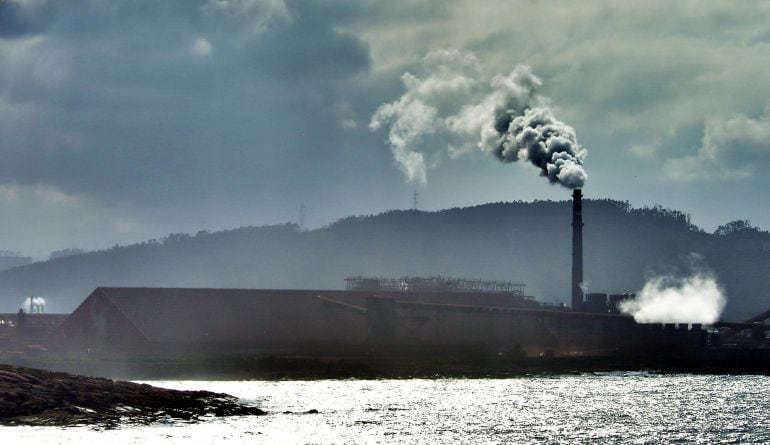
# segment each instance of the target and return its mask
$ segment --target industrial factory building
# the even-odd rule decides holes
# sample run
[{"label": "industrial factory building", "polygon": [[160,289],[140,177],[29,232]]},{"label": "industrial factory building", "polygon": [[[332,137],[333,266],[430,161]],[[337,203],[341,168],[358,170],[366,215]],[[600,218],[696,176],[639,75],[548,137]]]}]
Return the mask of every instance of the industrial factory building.
[{"label": "industrial factory building", "polygon": [[59,330],[59,344],[70,349],[133,352],[143,352],[173,348],[204,348],[257,349],[263,351],[287,351],[347,350],[365,346],[373,341],[392,341],[399,337],[406,337],[420,344],[434,344],[462,339],[462,343],[487,341],[490,327],[489,321],[500,315],[492,311],[474,312],[474,308],[496,308],[500,311],[518,309],[536,309],[541,305],[520,293],[523,287],[517,287],[514,291],[417,291],[381,289],[376,292],[364,289],[340,291],[306,290],[208,289],[160,288],[113,288],[101,287],[94,290],[63,324]]},{"label": "industrial factory building", "polygon": [[[618,313],[618,304],[633,295],[592,293],[584,296],[581,286],[583,278],[582,237],[582,195],[580,189],[573,192],[573,239],[571,308],[543,304],[526,295],[524,283],[458,279],[437,276],[389,278],[353,277],[346,279],[346,290],[309,290],[138,288],[101,287],[94,290],[64,322],[57,332],[56,342],[60,348],[72,352],[140,355],[173,351],[252,352],[260,354],[347,355],[376,352],[386,354],[479,352],[498,355],[510,352],[531,355],[600,355],[622,351],[698,351],[707,342],[708,334],[700,324],[637,324],[632,317]],[[752,319],[750,323],[734,323],[729,326],[734,332],[750,330],[754,341],[762,342],[768,326]]]},{"label": "industrial factory building", "polygon": [[68,316],[67,314],[51,314],[39,312],[27,313],[20,311],[16,313],[0,314],[0,351],[6,351],[13,350],[18,351],[22,350],[21,345],[38,347],[49,342],[51,338],[55,336],[58,329],[63,322]]},{"label": "industrial factory building", "polygon": [[60,329],[60,342],[68,348],[128,352],[144,352],[159,348],[218,348],[259,347],[268,350],[289,346],[320,343],[345,345],[351,343],[351,336],[364,330],[361,318],[343,304],[330,304],[311,291],[283,291],[227,289],[129,288],[114,288],[100,287],[93,291],[65,322]]},{"label": "industrial factory building", "polygon": [[97,288],[60,327],[57,338],[60,346],[72,352],[94,352],[138,355],[172,351],[253,352],[310,355],[349,355],[374,350],[396,350],[400,352],[474,351],[495,354],[517,351],[535,355],[547,353],[593,355],[626,347],[650,344],[687,345],[704,339],[699,325],[637,325],[631,317],[602,313],[586,313],[540,304],[531,299],[510,293],[488,292],[371,291],[267,290],[232,289],[129,288]]},{"label": "industrial factory building", "polygon": [[374,349],[408,351],[476,350],[497,353],[516,351],[529,354],[592,355],[627,348],[668,345],[682,347],[702,342],[706,336],[700,325],[638,325],[631,317],[618,314],[617,304],[629,295],[590,294],[586,300],[580,287],[582,280],[582,196],[579,189],[573,192],[573,253],[572,308],[542,304],[526,295],[524,283],[430,277],[376,278],[354,277],[346,279],[346,290],[189,289],[173,288],[124,288],[102,287],[95,289],[62,325],[58,335],[59,344],[69,350],[132,353],[177,350],[251,351],[308,354],[348,354]]}]

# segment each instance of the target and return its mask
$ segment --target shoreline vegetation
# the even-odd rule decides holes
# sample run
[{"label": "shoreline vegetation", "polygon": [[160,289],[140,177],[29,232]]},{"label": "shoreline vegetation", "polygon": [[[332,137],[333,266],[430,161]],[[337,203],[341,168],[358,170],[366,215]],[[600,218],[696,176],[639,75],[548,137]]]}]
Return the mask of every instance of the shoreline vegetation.
[{"label": "shoreline vegetation", "polygon": [[74,375],[6,365],[0,365],[0,425],[53,426],[67,426],[84,425],[109,428],[122,424],[147,424],[172,419],[196,421],[203,417],[262,415],[266,413],[257,407],[241,404],[235,397],[225,394],[202,391],[184,391],[159,388],[143,384]]}]

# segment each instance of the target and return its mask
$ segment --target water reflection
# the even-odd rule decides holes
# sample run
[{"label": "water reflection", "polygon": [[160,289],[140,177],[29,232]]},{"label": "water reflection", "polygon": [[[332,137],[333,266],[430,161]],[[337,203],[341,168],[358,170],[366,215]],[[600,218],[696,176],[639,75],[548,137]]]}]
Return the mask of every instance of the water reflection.
[{"label": "water reflection", "polygon": [[[765,408],[770,400],[770,378],[757,376],[664,376],[641,373],[609,373],[596,375],[496,379],[381,380],[263,381],[222,382],[180,381],[148,382],[160,386],[179,389],[202,389],[233,394],[270,412],[266,417],[215,419],[195,424],[174,423],[97,432],[87,428],[0,428],[0,439],[27,439],[32,443],[102,443],[113,439],[120,443],[214,443],[226,440],[230,443],[500,443],[626,443],[715,442],[770,442],[770,416]],[[307,414],[313,408],[318,414]]]}]

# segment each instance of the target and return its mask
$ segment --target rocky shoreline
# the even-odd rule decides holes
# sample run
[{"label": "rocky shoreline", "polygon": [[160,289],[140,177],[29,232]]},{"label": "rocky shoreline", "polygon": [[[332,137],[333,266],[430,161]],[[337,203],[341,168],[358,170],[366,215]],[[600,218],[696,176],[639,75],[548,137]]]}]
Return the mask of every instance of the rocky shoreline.
[{"label": "rocky shoreline", "polygon": [[205,416],[265,415],[261,409],[239,403],[236,397],[225,394],[202,391],[184,391],[159,388],[144,384],[81,376],[4,365],[0,365],[0,425],[64,426],[85,425],[108,427],[126,423],[143,424],[172,419],[195,421]]}]

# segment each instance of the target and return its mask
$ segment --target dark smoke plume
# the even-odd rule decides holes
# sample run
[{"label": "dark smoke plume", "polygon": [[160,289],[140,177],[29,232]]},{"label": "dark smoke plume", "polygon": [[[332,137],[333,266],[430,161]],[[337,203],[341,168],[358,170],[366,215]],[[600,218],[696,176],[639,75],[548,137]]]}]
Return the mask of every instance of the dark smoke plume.
[{"label": "dark smoke plume", "polygon": [[470,140],[479,138],[475,145],[483,151],[491,153],[503,162],[529,161],[553,184],[558,184],[571,189],[583,187],[587,177],[583,164],[587,151],[578,144],[574,129],[554,117],[547,100],[536,92],[543,82],[526,66],[518,66],[508,75],[496,75],[489,82],[480,78],[483,71],[474,56],[454,50],[443,50],[426,55],[425,73],[419,76],[408,73],[403,76],[406,92],[399,100],[381,105],[373,117],[370,127],[375,130],[384,125],[389,125],[389,140],[396,162],[410,181],[425,183],[427,178],[425,160],[432,157],[431,149],[435,149],[435,140],[445,140],[450,158],[456,157],[474,148]]},{"label": "dark smoke plume", "polygon": [[540,107],[526,109],[521,116],[507,110],[498,114],[494,127],[499,136],[497,140],[489,149],[502,162],[511,162],[519,160],[527,160],[540,169],[541,175],[547,177],[551,183],[557,183],[571,189],[583,187],[587,176],[582,166],[585,150],[578,145],[574,129],[555,118],[549,109]]}]

